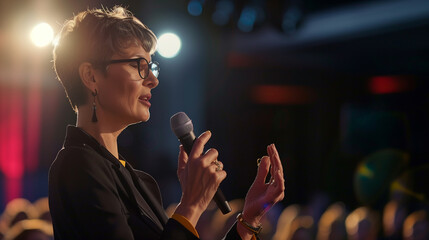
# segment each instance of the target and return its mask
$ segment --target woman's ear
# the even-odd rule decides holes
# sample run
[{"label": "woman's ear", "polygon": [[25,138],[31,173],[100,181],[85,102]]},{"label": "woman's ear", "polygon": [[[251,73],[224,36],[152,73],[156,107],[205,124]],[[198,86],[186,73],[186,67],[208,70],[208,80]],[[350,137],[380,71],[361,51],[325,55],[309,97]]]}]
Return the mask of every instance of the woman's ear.
[{"label": "woman's ear", "polygon": [[86,87],[92,92],[95,92],[96,88],[97,88],[95,80],[95,76],[94,71],[95,71],[91,63],[87,62],[84,62],[80,64],[79,69],[79,73],[81,80]]}]

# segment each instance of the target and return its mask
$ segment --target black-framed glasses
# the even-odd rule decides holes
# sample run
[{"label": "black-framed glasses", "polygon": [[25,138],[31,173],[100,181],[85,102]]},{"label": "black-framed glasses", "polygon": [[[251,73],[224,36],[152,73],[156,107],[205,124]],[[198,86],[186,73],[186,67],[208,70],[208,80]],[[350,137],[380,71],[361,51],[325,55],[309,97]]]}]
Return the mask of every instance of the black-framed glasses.
[{"label": "black-framed glasses", "polygon": [[139,74],[142,79],[146,79],[149,75],[149,70],[153,73],[156,78],[158,78],[160,69],[159,64],[157,61],[149,62],[144,58],[140,57],[142,58],[124,59],[117,59],[108,61],[107,64],[121,63],[128,62],[135,62],[136,65],[134,67],[138,69]]}]

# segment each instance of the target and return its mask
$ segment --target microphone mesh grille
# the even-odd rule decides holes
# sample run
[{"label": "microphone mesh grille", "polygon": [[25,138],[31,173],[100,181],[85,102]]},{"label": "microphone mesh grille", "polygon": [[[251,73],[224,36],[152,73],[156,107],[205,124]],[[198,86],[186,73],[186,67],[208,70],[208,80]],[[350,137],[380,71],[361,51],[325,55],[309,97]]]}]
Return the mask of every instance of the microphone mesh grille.
[{"label": "microphone mesh grille", "polygon": [[170,118],[170,124],[171,128],[175,135],[179,138],[193,131],[193,125],[191,119],[183,112],[179,112],[175,114]]}]

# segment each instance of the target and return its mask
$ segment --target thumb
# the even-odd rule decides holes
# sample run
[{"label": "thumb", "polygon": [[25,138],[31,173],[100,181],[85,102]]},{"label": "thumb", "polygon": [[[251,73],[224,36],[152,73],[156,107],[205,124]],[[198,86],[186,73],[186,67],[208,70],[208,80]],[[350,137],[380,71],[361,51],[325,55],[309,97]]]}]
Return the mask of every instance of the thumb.
[{"label": "thumb", "polygon": [[180,149],[178,159],[178,175],[184,168],[185,170],[186,165],[188,161],[188,156],[186,152],[185,153],[184,149],[182,145],[179,146]]},{"label": "thumb", "polygon": [[262,157],[260,164],[258,168],[257,175],[255,179],[255,182],[261,183],[265,183],[265,180],[268,174],[270,167],[271,164],[268,156],[263,156],[265,157]]}]

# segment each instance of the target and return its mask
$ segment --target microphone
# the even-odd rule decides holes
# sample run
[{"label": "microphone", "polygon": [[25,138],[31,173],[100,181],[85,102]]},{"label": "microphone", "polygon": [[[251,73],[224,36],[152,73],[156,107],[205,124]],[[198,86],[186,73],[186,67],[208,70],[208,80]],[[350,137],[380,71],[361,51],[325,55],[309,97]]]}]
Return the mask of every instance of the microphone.
[{"label": "microphone", "polygon": [[[183,112],[179,112],[175,114],[170,118],[170,125],[172,130],[177,137],[183,146],[186,153],[189,155],[191,151],[193,145],[196,138],[193,129],[193,125],[191,119]],[[220,188],[218,188],[213,198],[218,207],[224,215],[231,212],[231,208],[229,204],[226,200]]]}]

